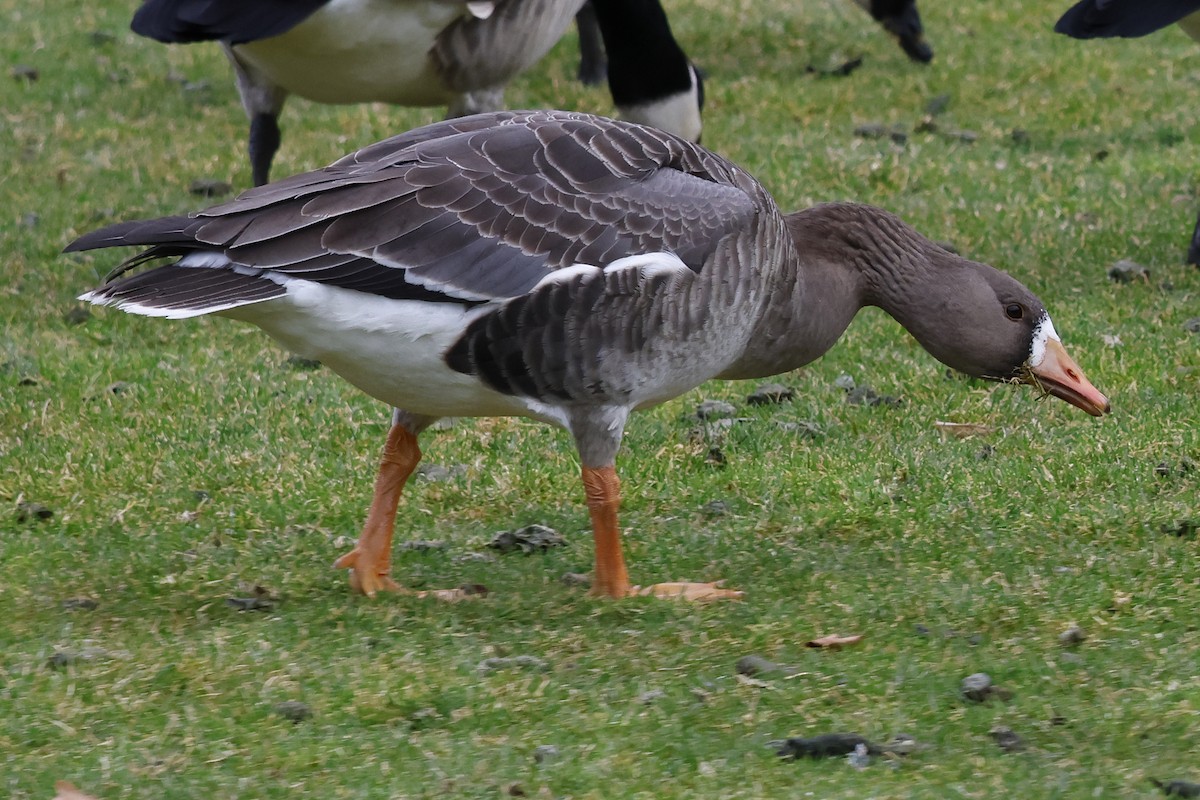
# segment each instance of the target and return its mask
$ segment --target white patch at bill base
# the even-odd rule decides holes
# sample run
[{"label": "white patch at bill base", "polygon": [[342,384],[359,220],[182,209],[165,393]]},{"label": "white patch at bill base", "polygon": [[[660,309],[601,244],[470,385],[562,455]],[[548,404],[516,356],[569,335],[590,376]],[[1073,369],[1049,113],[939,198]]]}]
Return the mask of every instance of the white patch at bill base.
[{"label": "white patch at bill base", "polygon": [[1047,342],[1051,340],[1061,343],[1048,314],[1044,314],[1041,320],[1034,329],[1028,365],[1032,368],[1039,367],[1045,358]]}]

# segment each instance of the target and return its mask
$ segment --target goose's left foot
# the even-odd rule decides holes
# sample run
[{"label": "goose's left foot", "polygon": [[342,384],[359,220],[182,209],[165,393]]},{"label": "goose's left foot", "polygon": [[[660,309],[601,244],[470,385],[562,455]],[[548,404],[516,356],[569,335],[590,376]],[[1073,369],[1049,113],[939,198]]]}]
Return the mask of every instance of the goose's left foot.
[{"label": "goose's left foot", "polygon": [[353,592],[373,597],[380,591],[389,592],[405,592],[404,588],[390,577],[390,565],[387,558],[380,558],[378,554],[372,554],[360,545],[334,561],[334,568],[349,569],[349,582]]},{"label": "goose's left foot", "polygon": [[390,429],[383,451],[377,476],[372,503],[361,534],[353,550],[337,559],[334,568],[346,568],[350,570],[350,584],[353,591],[372,597],[379,591],[408,592],[390,577],[390,560],[394,527],[398,504],[403,487],[419,462],[421,455],[415,433],[397,420]]},{"label": "goose's left foot", "polygon": [[722,588],[720,581],[708,583],[678,582],[660,583],[645,587],[630,586],[621,548],[617,516],[620,497],[619,480],[612,465],[597,468],[584,466],[582,476],[593,528],[595,548],[595,567],[593,573],[591,596],[619,599],[640,596],[648,596],[696,601],[742,598],[744,592]]}]

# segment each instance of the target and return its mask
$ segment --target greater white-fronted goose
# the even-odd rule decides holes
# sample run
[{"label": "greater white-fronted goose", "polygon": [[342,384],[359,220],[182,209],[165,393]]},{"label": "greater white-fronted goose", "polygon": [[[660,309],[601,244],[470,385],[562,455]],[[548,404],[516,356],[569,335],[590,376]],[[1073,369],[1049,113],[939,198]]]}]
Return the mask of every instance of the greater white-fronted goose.
[{"label": "greater white-fronted goose", "polygon": [[505,84],[541,59],[566,31],[584,0],[146,0],[133,17],[132,28],[136,33],[166,43],[220,41],[234,70],[239,92],[250,123],[249,152],[254,185],[265,184],[281,140],[278,118],[290,93],[321,103],[340,104],[378,101],[408,106],[448,106],[447,117],[502,109]]},{"label": "greater white-fronted goose", "polygon": [[[1065,12],[1055,25],[1055,31],[1079,39],[1108,38],[1134,38],[1144,36],[1176,23],[1194,40],[1200,41],[1200,0],[1082,0]],[[1200,216],[1198,216],[1186,255],[1187,264],[1200,265]]]},{"label": "greater white-fronted goose", "polygon": [[[839,202],[784,215],[762,185],[736,165],[688,141],[655,129],[578,113],[535,111],[478,115],[426,126],[367,147],[327,167],[248,191],[234,201],[187,216],[120,223],[77,238],[68,251],[131,245],[145,247],[82,299],[144,315],[178,318],[215,314],[252,322],[296,354],[318,360],[362,390],[396,408],[365,527],[355,548],[335,563],[352,569],[352,586],[368,594],[400,587],[389,577],[391,541],[399,493],[421,456],[416,436],[440,416],[517,415],[560,425],[575,438],[595,541],[594,594],[620,598],[632,593],[621,551],[616,514],[620,497],[615,460],[629,412],[669,400],[711,378],[748,379],[790,371],[819,357],[835,342],[862,306],[878,305],[894,317],[937,359],[972,376],[1033,385],[1098,417],[1110,407],[1064,350],[1041,300],[1007,274],[949,253],[885,210]],[[663,583],[642,592],[698,598],[737,595],[709,584]],[[131,275],[133,269],[164,258],[168,263]]]}]

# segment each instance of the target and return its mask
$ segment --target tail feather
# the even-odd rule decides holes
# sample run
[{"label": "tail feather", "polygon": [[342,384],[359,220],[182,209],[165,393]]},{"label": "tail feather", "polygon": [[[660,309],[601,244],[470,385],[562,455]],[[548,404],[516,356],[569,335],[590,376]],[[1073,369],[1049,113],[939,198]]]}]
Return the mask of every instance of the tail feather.
[{"label": "tail feather", "polygon": [[287,293],[284,286],[262,275],[227,270],[181,267],[176,264],[169,264],[110,283],[82,295],[80,299],[97,304],[113,306],[134,314],[178,319],[209,314],[279,297]]},{"label": "tail feather", "polygon": [[196,242],[194,232],[205,222],[183,215],[147,220],[138,220],[116,223],[82,235],[68,245],[63,252],[75,252],[121,246],[186,244],[195,246]]}]

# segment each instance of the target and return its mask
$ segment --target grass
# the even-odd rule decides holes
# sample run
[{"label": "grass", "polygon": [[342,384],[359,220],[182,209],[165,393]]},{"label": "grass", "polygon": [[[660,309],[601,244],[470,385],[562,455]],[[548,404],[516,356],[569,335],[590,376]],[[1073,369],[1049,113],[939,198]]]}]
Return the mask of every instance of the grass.
[{"label": "grass", "polygon": [[[591,564],[576,460],[564,433],[517,420],[465,420],[425,438],[427,462],[463,468],[448,481],[415,480],[403,503],[401,538],[444,540],[446,550],[397,552],[396,576],[413,587],[485,582],[489,599],[449,606],[396,597],[355,599],[329,565],[358,533],[387,420],[383,409],[324,371],[299,368],[259,333],[218,319],[171,323],[103,311],[77,325],[66,316],[113,258],[59,254],[73,236],[111,220],[196,209],[189,182],[208,176],[247,186],[243,115],[216,47],[165,48],[128,33],[129,4],[0,0],[3,65],[35,67],[38,80],[0,80],[0,182],[4,264],[0,310],[0,790],[13,798],[51,797],[53,781],[66,778],[102,798],[141,797],[662,798],[1155,797],[1147,777],[1200,780],[1189,745],[1200,735],[1196,555],[1200,470],[1177,467],[1200,459],[1200,337],[1182,325],[1200,314],[1200,271],[1180,264],[1196,206],[1200,144],[1190,92],[1200,69],[1200,51],[1177,30],[1132,43],[1077,43],[1051,35],[1055,3],[931,4],[922,11],[938,56],[928,69],[912,65],[851,3],[672,3],[675,31],[709,76],[705,142],[757,174],[786,208],[848,198],[892,208],[929,235],[1018,275],[1045,299],[1072,353],[1115,406],[1102,421],[1029,392],[950,378],[882,313],[865,311],[824,360],[780,379],[798,393],[787,406],[746,407],[747,385],[712,384],[633,420],[622,457],[628,551],[635,580],[724,578],[749,592],[743,603],[598,602],[558,580]],[[437,118],[437,110],[318,106],[291,102],[276,176],[314,167],[379,137]],[[779,763],[764,744],[774,738],[849,729],[879,740],[903,730],[929,747],[908,759],[855,772],[842,761]],[[510,104],[610,110],[604,92],[575,85],[571,36],[534,73],[511,87]],[[559,528],[570,545],[543,555],[478,558],[492,532],[534,522]],[[745,418],[720,441],[727,465],[710,464],[690,413],[702,397],[734,401]],[[798,675],[749,686],[733,678],[735,660],[751,652],[799,667]],[[847,405],[834,381],[841,373],[905,400],[902,410]],[[1008,703],[969,705],[957,696],[961,678],[982,670],[1015,693]],[[915,129],[931,97],[950,95],[938,126],[976,132],[974,143]],[[865,633],[864,644],[837,653],[805,649],[805,640],[829,632]],[[1118,286],[1104,272],[1119,257],[1149,266],[1151,281]],[[972,440],[942,439],[934,420],[988,423],[995,432]],[[259,584],[278,597],[271,610],[240,612],[225,603]],[[818,78],[804,71],[862,54],[866,64],[848,78]],[[903,126],[906,144],[853,136],[864,122]],[[485,658],[536,655],[546,666],[480,671]],[[1008,725],[1027,743],[1024,753],[1001,752],[988,732]],[[305,702],[313,717],[295,725],[273,711],[282,700]],[[776,422],[816,421],[819,438],[782,433]],[[1074,650],[1057,643],[1071,622],[1089,634]],[[42,503],[54,517],[21,521],[22,503]],[[559,758],[537,763],[537,746],[557,746]],[[92,610],[63,607],[80,596],[100,603]],[[47,662],[58,652],[78,657],[57,670]]]}]

